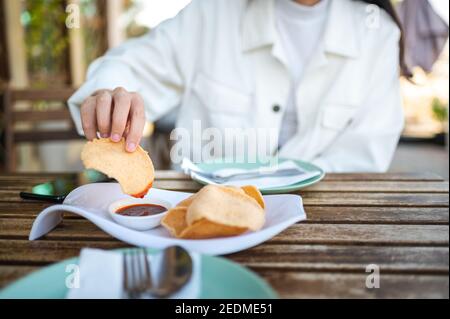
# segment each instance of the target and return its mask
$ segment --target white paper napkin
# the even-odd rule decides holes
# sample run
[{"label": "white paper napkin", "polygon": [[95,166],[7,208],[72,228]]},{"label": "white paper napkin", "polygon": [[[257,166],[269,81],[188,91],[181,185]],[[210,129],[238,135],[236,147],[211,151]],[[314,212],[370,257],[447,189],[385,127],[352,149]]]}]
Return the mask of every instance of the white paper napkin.
[{"label": "white paper napkin", "polygon": [[[294,175],[286,176],[269,176],[239,179],[233,179],[224,183],[224,184],[234,186],[254,185],[260,189],[268,189],[287,186],[299,183],[320,175],[321,171],[316,171],[308,172],[299,167],[294,161],[285,161],[276,166],[265,166],[255,169],[227,168],[218,170],[214,172],[222,177],[226,177],[233,174],[248,172],[263,173],[281,169],[298,169],[299,173]],[[200,167],[185,157],[182,163],[182,168],[186,174],[199,181],[209,184],[219,184],[218,182],[201,174],[196,172],[204,172]]]},{"label": "white paper napkin", "polygon": [[[120,299],[123,295],[123,255],[118,252],[107,251],[96,249],[85,248],[81,252],[78,265],[79,267],[79,285],[74,284],[74,288],[70,288],[67,295],[67,299]],[[201,256],[196,253],[190,253],[193,263],[193,271],[191,279],[182,289],[170,297],[172,299],[192,299],[200,297],[201,281]],[[157,275],[160,270],[159,267],[162,263],[159,262],[162,254],[148,255],[151,266],[153,281],[157,281]]]}]

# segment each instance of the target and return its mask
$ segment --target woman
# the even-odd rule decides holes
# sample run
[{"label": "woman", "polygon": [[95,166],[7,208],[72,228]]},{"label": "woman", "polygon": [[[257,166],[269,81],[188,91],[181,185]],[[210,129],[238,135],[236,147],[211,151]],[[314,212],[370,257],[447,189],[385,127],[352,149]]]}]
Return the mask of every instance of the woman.
[{"label": "woman", "polygon": [[268,132],[276,138],[265,151],[266,155],[278,154],[282,157],[311,161],[329,172],[370,171],[384,171],[388,169],[403,126],[403,116],[399,91],[399,67],[401,63],[401,32],[390,1],[320,0],[223,0],[205,1],[195,0],[176,17],[163,23],[149,34],[127,42],[96,61],[89,68],[87,81],[69,101],[70,110],[80,132],[92,139],[99,135],[118,142],[125,135],[129,152],[134,151],[141,138],[145,120],[154,121],[179,107],[176,127],[193,132],[197,122],[204,128],[214,127],[223,133],[227,128],[257,128],[257,147],[267,142],[261,137]]}]

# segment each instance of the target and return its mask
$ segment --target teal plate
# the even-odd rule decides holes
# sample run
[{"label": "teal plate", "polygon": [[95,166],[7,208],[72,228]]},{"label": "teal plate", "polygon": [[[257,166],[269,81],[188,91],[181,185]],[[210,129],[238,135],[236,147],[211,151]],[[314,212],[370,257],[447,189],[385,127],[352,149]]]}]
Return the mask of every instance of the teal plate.
[{"label": "teal plate", "polygon": [[[298,165],[302,169],[308,172],[314,171],[318,171],[321,173],[317,176],[309,179],[298,183],[284,186],[280,187],[268,188],[259,190],[264,194],[279,194],[283,193],[292,192],[319,182],[325,177],[325,172],[319,167],[311,163],[306,162],[298,160],[286,159],[279,159],[279,164],[288,160],[292,161]],[[267,166],[267,164],[257,163],[227,163],[222,160],[216,160],[214,161],[197,164],[198,167],[205,171],[209,172],[213,172],[222,169],[232,168],[245,169],[256,169],[262,166]],[[201,181],[194,178],[198,182],[204,185],[207,184],[203,181]]]},{"label": "teal plate", "polygon": [[[272,299],[277,298],[277,295],[266,282],[253,272],[235,263],[219,257],[215,257],[206,255],[201,255],[202,267],[201,290],[200,299],[248,299],[252,298],[261,299]],[[65,284],[65,279],[67,275],[65,271],[67,265],[77,263],[78,258],[72,258],[49,266],[28,275],[0,291],[0,299],[60,299],[65,298],[67,291]],[[150,253],[155,252],[155,250],[150,250]]]}]

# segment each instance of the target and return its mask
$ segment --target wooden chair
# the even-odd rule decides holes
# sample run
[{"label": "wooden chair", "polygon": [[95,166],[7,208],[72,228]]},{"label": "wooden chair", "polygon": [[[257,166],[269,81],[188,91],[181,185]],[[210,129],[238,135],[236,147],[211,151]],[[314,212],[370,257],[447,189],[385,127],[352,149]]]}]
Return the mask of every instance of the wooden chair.
[{"label": "wooden chair", "polygon": [[[28,110],[24,111],[16,110],[15,106],[17,102],[35,102],[39,101],[62,102],[65,104],[68,98],[76,91],[72,88],[42,90],[30,89],[22,89],[20,90],[7,88],[3,90],[3,120],[5,157],[5,170],[8,172],[14,172],[16,168],[16,144],[29,142],[34,143],[48,141],[52,141],[73,140],[82,138],[77,133],[71,119],[69,111],[66,106],[56,110],[36,111]],[[64,130],[48,130],[36,129],[37,124],[49,121],[62,121],[70,123],[69,128]],[[17,131],[14,124],[18,122],[24,122],[33,124],[31,130],[21,131]]]}]

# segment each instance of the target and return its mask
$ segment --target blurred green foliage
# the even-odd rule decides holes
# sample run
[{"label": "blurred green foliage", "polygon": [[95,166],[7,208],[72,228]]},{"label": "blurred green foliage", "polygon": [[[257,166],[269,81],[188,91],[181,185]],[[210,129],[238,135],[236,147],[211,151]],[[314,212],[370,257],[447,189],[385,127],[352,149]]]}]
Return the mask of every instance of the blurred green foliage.
[{"label": "blurred green foliage", "polygon": [[[70,83],[69,49],[69,38],[68,31],[65,25],[66,15],[65,8],[67,1],[61,0],[13,0],[21,1],[23,9],[21,16],[21,22],[25,30],[26,49],[30,86],[35,88],[66,86]],[[82,34],[84,41],[84,58],[87,66],[99,56],[104,54],[107,48],[106,37],[106,26],[105,15],[103,11],[108,0],[79,0]],[[127,37],[133,37],[141,35],[149,30],[134,23],[134,17],[137,9],[133,0],[124,0],[124,12],[131,12],[129,24],[126,28]]]},{"label": "blurred green foliage", "polygon": [[[61,0],[21,0],[23,4],[23,10],[21,16],[21,22],[25,30],[25,36],[30,84],[33,87],[65,86],[70,84],[69,49],[69,40],[68,31],[65,24],[66,16],[65,6],[67,1]],[[87,65],[106,51],[105,30],[105,19],[99,11],[99,4],[101,0],[80,0],[80,11],[82,31],[84,42],[84,57]]]},{"label": "blurred green foliage", "polygon": [[431,105],[434,118],[438,121],[442,123],[444,123],[448,121],[448,105],[444,104],[440,99],[435,97],[432,101]]},{"label": "blurred green foliage", "polygon": [[21,21],[25,29],[26,52],[28,61],[28,67],[30,79],[30,85],[34,87],[44,87],[49,85],[50,82],[52,86],[62,86],[66,85],[68,81],[67,62],[68,38],[65,26],[65,5],[63,0],[25,0],[21,17]]},{"label": "blurred green foliage", "polygon": [[84,41],[84,57],[87,65],[100,56],[104,54],[107,48],[105,29],[106,25],[105,17],[101,14],[99,6],[99,1],[93,0],[80,0],[80,10],[82,30]]}]

